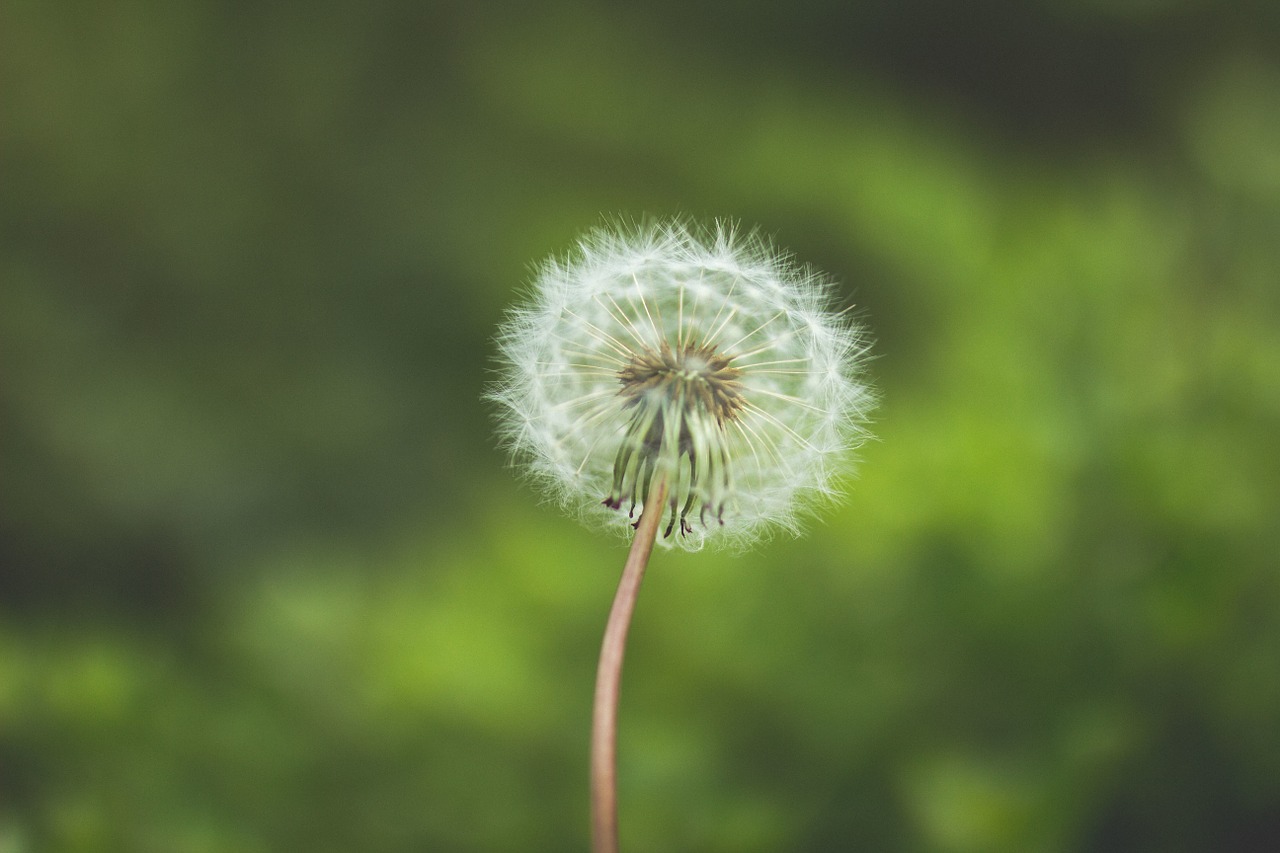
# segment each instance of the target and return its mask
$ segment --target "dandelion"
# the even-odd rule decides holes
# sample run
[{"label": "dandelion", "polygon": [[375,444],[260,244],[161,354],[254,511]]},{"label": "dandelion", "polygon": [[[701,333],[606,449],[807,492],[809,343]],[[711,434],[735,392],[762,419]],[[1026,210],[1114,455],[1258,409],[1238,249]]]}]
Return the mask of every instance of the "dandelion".
[{"label": "dandelion", "polygon": [[539,269],[528,304],[515,310],[499,336],[506,371],[496,393],[505,441],[552,497],[587,518],[626,532],[657,477],[668,482],[668,511],[662,541],[695,551],[707,542],[744,548],[772,529],[792,530],[814,501],[832,494],[833,484],[848,458],[845,451],[859,442],[872,397],[856,377],[865,345],[857,327],[829,309],[829,285],[817,273],[796,267],[756,236],[740,236],[724,224],[705,234],[677,223],[590,232],[569,260],[550,259]]},{"label": "dandelion", "polygon": [[606,632],[597,685],[592,767],[595,850],[616,850],[614,755],[617,692],[626,633],[639,583],[655,541],[696,551],[706,543],[742,548],[774,529],[797,532],[800,519],[820,499],[831,496],[851,451],[865,436],[863,425],[874,398],[858,377],[866,341],[846,314],[832,311],[830,285],[820,274],[797,266],[756,234],[742,235],[724,222],[704,231],[679,221],[592,231],[568,259],[548,259],[537,272],[527,303],[513,311],[499,336],[504,373],[490,396],[499,405],[503,440],[553,498],[586,519],[635,536]]}]

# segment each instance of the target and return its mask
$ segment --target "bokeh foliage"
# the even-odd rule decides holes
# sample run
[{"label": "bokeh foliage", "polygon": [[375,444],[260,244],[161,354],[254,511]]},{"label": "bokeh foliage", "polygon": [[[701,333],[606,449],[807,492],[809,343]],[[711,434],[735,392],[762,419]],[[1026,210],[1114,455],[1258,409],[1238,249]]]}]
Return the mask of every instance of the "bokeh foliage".
[{"label": "bokeh foliage", "polygon": [[1275,850],[1280,844],[1280,70],[1277,7],[1189,0],[749,4],[735,8],[561,2],[525,8],[443,3],[13,2],[0,18],[0,851],[569,850],[586,847],[586,740],[595,652],[624,548],[558,517],[505,469],[479,396],[488,376],[492,331],[535,260],[608,214],[730,215],[756,224],[841,281],[878,336],[873,372],[885,400],[852,497],[801,541],[777,541],[746,555],[658,553],[641,597],[624,686],[621,753],[622,842],[630,850],[1140,851]]}]

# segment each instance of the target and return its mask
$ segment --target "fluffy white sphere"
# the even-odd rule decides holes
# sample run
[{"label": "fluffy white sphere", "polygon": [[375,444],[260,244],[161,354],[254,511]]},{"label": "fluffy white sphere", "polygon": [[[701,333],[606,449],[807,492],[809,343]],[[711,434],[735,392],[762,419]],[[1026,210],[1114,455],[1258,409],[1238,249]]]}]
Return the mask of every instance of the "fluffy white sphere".
[{"label": "fluffy white sphere", "polygon": [[860,330],[845,316],[830,310],[830,286],[817,272],[797,267],[757,235],[742,236],[723,222],[703,232],[680,221],[598,229],[585,235],[567,260],[549,259],[539,268],[525,303],[513,309],[499,334],[503,376],[489,395],[500,407],[500,431],[506,444],[555,500],[606,526],[625,531],[658,477],[666,479],[671,510],[663,541],[696,551],[705,541],[745,547],[771,528],[797,531],[797,518],[818,498],[833,494],[834,478],[848,465],[849,451],[865,437],[863,425],[874,398],[858,376],[866,346]]}]

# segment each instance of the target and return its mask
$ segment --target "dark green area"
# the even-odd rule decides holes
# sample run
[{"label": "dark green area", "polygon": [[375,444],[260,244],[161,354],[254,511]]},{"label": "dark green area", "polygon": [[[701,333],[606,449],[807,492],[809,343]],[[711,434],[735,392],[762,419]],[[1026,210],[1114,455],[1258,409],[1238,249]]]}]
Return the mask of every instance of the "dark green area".
[{"label": "dark green area", "polygon": [[587,727],[596,649],[625,547],[564,520],[505,469],[480,392],[491,375],[492,332],[536,261],[608,215],[736,216],[839,279],[878,337],[873,373],[884,399],[852,496],[800,541],[773,541],[745,555],[658,553],[642,592],[624,686],[620,749],[622,838],[627,851],[1272,851],[1280,844],[1280,5],[1176,0],[712,5],[373,3],[9,2],[0,16],[0,851],[567,851],[587,848]]}]

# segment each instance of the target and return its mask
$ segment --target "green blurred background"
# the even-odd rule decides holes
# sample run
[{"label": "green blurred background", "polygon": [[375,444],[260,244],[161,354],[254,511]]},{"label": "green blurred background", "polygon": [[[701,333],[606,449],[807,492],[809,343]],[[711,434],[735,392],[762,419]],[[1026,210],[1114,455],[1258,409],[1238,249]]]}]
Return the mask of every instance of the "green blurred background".
[{"label": "green blurred background", "polygon": [[737,216],[839,279],[877,336],[872,374],[884,400],[851,497],[800,541],[776,540],[746,555],[658,553],[642,592],[624,686],[620,744],[622,841],[628,851],[1274,851],[1280,834],[1280,4],[1174,0],[744,4],[594,4],[79,2],[9,0],[0,26],[0,851],[568,851],[587,847],[587,739],[595,655],[625,546],[561,518],[507,468],[480,395],[492,372],[492,332],[536,261],[610,214]]}]

